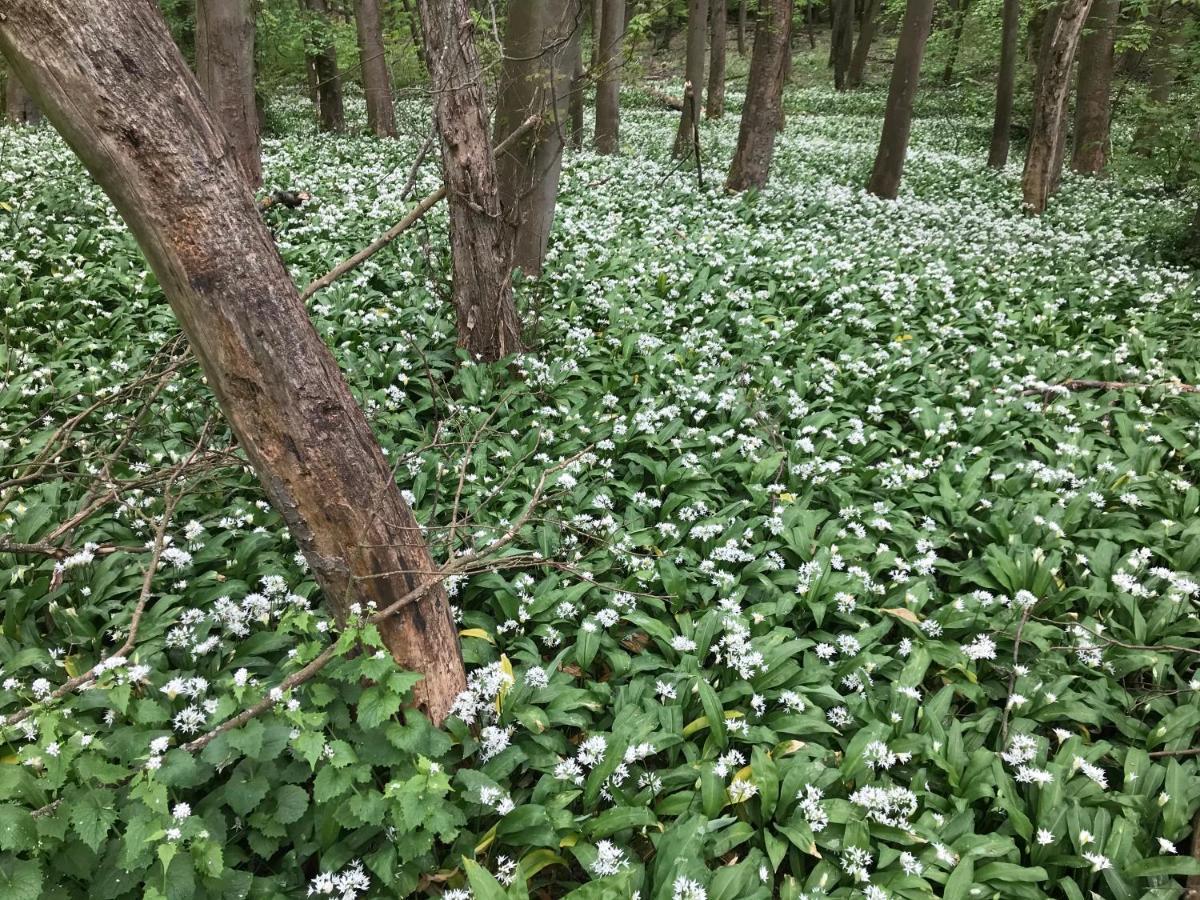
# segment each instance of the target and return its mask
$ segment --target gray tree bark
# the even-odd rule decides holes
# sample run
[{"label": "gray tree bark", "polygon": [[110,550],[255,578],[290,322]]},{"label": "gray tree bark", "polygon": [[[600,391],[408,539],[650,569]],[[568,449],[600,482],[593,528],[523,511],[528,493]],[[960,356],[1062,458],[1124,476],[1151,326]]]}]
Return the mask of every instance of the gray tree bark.
[{"label": "gray tree bark", "polygon": [[703,105],[706,46],[708,0],[689,0],[686,49],[684,103],[672,151],[675,158],[689,158],[700,152],[695,137],[697,127]]},{"label": "gray tree bark", "polygon": [[251,0],[197,0],[195,37],[197,78],[211,111],[228,138],[230,146],[252,189],[257,189],[262,183],[261,155],[259,141],[259,120],[255,95],[255,16]]},{"label": "gray tree bark", "polygon": [[738,142],[726,182],[726,190],[734,192],[763,187],[768,181],[776,137],[782,117],[782,97],[788,64],[792,11],[792,0],[762,0],[757,21],[746,97],[740,122]]},{"label": "gray tree bark", "polygon": [[[427,579],[434,564],[388,465],[329,350],[311,324],[247,184],[155,4],[140,0],[93,0],[81,5],[49,0],[6,0],[0,23],[0,49],[130,226],[172,307],[235,435],[322,587],[324,599],[339,620],[350,618],[353,604],[384,610]],[[415,688],[416,701],[438,722],[466,684],[456,631],[445,592],[437,585],[378,626],[397,664],[426,676]]]},{"label": "gray tree bark", "polygon": [[595,146],[599,154],[615,154],[619,148],[619,96],[621,69],[623,65],[622,47],[624,26],[625,0],[603,0],[603,7],[600,34],[600,57],[596,101]]},{"label": "gray tree bark", "polygon": [[909,139],[914,101],[918,86],[920,69],[933,15],[934,0],[908,0],[902,25],[890,83],[880,144],[868,186],[869,192],[886,199],[895,199],[898,194]]},{"label": "gray tree bark", "polygon": [[878,16],[883,0],[866,0],[866,4],[861,18],[859,34],[853,50],[847,77],[849,87],[854,88],[862,85],[869,54],[876,33]]},{"label": "gray tree bark", "polygon": [[853,24],[854,0],[831,0],[832,31],[831,40],[831,61],[834,71],[835,88],[840,91],[849,88],[849,72],[853,51]]},{"label": "gray tree bark", "polygon": [[[316,89],[320,130],[327,132],[341,132],[345,130],[345,118],[341,80],[335,47],[331,39],[323,39],[318,46],[309,48],[308,62],[311,68],[311,87]],[[329,25],[329,14],[326,0],[302,0],[307,10],[323,25]]]},{"label": "gray tree bark", "polygon": [[6,117],[10,124],[25,126],[38,126],[42,120],[41,111],[31,94],[26,90],[16,73],[10,70],[8,73],[5,91]]},{"label": "gray tree bark", "polygon": [[520,351],[520,323],[514,304],[511,280],[511,247],[502,214],[494,155],[492,149],[481,69],[467,0],[417,0],[433,87],[435,118],[440,136],[449,204],[454,302],[459,343],[472,357],[491,362]]},{"label": "gray tree bark", "polygon": [[727,37],[727,0],[711,0],[711,48],[706,109],[706,117],[711,118],[719,118],[723,115],[725,102],[725,80]]},{"label": "gray tree bark", "polygon": [[389,68],[384,46],[382,21],[379,0],[356,0],[355,16],[362,78],[365,95],[368,127],[377,137],[397,137],[397,131]]},{"label": "gray tree bark", "polygon": [[1094,0],[1085,32],[1080,42],[1077,74],[1075,129],[1072,168],[1077,172],[1089,174],[1101,174],[1107,165],[1110,137],[1111,101],[1115,51],[1115,36],[1120,0]]},{"label": "gray tree bark", "polygon": [[996,88],[995,110],[989,150],[988,165],[999,170],[1006,165],[1009,153],[1020,24],[1020,0],[1004,0],[1002,16],[1002,26],[1000,62]]}]

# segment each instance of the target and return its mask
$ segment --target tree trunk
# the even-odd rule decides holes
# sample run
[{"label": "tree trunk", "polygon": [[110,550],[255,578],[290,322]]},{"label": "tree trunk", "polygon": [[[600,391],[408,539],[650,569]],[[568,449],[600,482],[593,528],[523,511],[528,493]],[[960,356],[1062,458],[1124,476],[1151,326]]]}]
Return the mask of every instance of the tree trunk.
[{"label": "tree trunk", "polygon": [[459,343],[472,357],[491,362],[520,351],[520,322],[514,304],[511,281],[511,249],[502,215],[494,157],[489,137],[481,70],[467,0],[418,0],[434,93],[434,113],[441,138],[443,163],[449,200],[450,236],[453,270],[453,294]]},{"label": "tree trunk", "polygon": [[1020,24],[1020,0],[1004,0],[1002,19],[1002,29],[999,71],[997,79],[995,108],[988,161],[988,165],[997,169],[1003,169],[1007,162],[1009,152]]},{"label": "tree trunk", "polygon": [[699,152],[695,139],[696,129],[703,103],[706,40],[708,20],[708,0],[689,0],[686,50],[684,104],[672,151],[675,158],[690,158]]},{"label": "tree trunk", "polygon": [[590,67],[593,73],[593,78],[599,72],[601,65],[601,35],[604,7],[604,0],[592,0],[592,27],[591,58]]},{"label": "tree trunk", "polygon": [[902,25],[891,77],[880,144],[868,186],[869,192],[886,199],[897,198],[910,133],[912,114],[922,60],[932,21],[934,0],[908,0]]},{"label": "tree trunk", "polygon": [[738,0],[738,12],[736,32],[738,52],[740,56],[744,57],[747,52],[747,43],[746,39],[747,29],[747,5],[750,0]]},{"label": "tree trunk", "polygon": [[942,82],[944,86],[948,86],[952,83],[956,64],[961,45],[962,36],[969,7],[969,0],[951,0],[951,9],[953,20],[951,28],[951,41],[945,65],[942,74]]},{"label": "tree trunk", "polygon": [[738,142],[726,183],[726,191],[737,192],[765,186],[768,180],[777,132],[777,124],[782,114],[782,96],[789,52],[792,5],[792,0],[762,0],[758,13],[747,90],[740,123]]},{"label": "tree trunk", "polygon": [[1099,174],[1105,169],[1108,155],[1116,22],[1119,10],[1119,0],[1096,0],[1088,17],[1087,28],[1080,42],[1076,95],[1075,138],[1072,167],[1075,171],[1090,174]]},{"label": "tree trunk", "polygon": [[584,140],[584,118],[587,81],[583,60],[582,35],[577,31],[570,44],[573,57],[570,63],[572,70],[569,105],[570,125],[570,134],[569,143],[572,149],[577,150],[582,149]]},{"label": "tree trunk", "polygon": [[494,142],[498,145],[532,115],[540,115],[543,121],[496,158],[500,201],[511,235],[513,251],[512,265],[533,276],[540,273],[554,216],[561,165],[564,134],[568,126],[570,88],[581,10],[579,0],[524,0],[509,7],[498,92]]},{"label": "tree trunk", "polygon": [[16,73],[10,69],[7,76],[5,96],[6,108],[6,117],[10,124],[25,126],[38,126],[42,120],[41,111],[33,97],[24,87]]},{"label": "tree trunk", "polygon": [[834,71],[835,88],[840,91],[846,90],[849,86],[848,76],[853,49],[853,21],[854,0],[831,0],[832,25],[831,48],[831,59]]},{"label": "tree trunk", "polygon": [[849,87],[854,88],[862,85],[869,54],[875,35],[877,24],[877,20],[881,5],[881,0],[866,0],[857,41],[854,47],[848,74],[848,81]]},{"label": "tree trunk", "polygon": [[[91,0],[83,4],[64,4],[55,0],[7,0],[0,24],[0,48],[131,228],[174,311],[238,441],[306,559],[338,621],[352,617],[351,606],[386,608],[425,581],[434,564],[390,469],[329,350],[311,324],[246,182],[155,4],[139,0]],[[379,624],[379,632],[399,665],[426,676],[414,689],[418,703],[440,722],[466,683],[455,627],[445,592],[438,585]]]},{"label": "tree trunk", "polygon": [[378,137],[397,137],[397,130],[388,63],[385,51],[380,8],[380,0],[356,0],[355,14],[362,80],[365,94],[368,128]]},{"label": "tree trunk", "polygon": [[615,154],[619,148],[619,95],[621,68],[623,64],[622,47],[625,0],[604,0],[600,34],[600,62],[596,96],[595,148],[599,154]]},{"label": "tree trunk", "polygon": [[[341,132],[345,130],[345,117],[341,82],[335,46],[330,36],[323,35],[318,46],[309,48],[308,57],[314,78],[318,101],[320,130],[327,132]],[[307,9],[326,28],[329,24],[327,0],[304,0]]]},{"label": "tree trunk", "polygon": [[1179,38],[1178,24],[1173,15],[1175,7],[1165,1],[1152,34],[1148,54],[1150,85],[1148,95],[1151,107],[1139,124],[1133,139],[1133,150],[1140,155],[1151,156],[1161,130],[1159,120],[1169,100],[1175,79],[1175,67],[1173,57],[1173,48]]},{"label": "tree trunk", "polygon": [[719,118],[723,116],[725,101],[725,77],[727,38],[727,0],[712,0],[711,16],[712,20],[711,53],[706,108],[707,118]]},{"label": "tree trunk", "polygon": [[251,0],[197,0],[195,40],[196,52],[196,74],[210,110],[228,138],[230,147],[252,190],[262,184],[261,156],[259,142],[259,120],[255,95],[255,16]]},{"label": "tree trunk", "polygon": [[1062,0],[1056,12],[1051,12],[1041,47],[1031,130],[1022,186],[1024,207],[1030,215],[1043,212],[1057,180],[1057,170],[1062,158],[1071,69],[1080,35],[1092,0]]}]

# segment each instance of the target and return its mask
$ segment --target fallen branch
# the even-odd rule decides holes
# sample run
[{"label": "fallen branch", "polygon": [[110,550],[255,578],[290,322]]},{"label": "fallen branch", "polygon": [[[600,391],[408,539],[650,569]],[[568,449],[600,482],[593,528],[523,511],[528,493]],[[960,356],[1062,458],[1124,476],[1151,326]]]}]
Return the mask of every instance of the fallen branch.
[{"label": "fallen branch", "polygon": [[[396,224],[365,248],[341,263],[324,275],[310,283],[301,293],[301,300],[306,300],[344,275],[360,266],[364,262],[386,247],[448,195],[445,184],[425,197]],[[495,147],[494,153],[498,154],[507,149],[541,121],[539,116],[530,116],[503,141]]]}]

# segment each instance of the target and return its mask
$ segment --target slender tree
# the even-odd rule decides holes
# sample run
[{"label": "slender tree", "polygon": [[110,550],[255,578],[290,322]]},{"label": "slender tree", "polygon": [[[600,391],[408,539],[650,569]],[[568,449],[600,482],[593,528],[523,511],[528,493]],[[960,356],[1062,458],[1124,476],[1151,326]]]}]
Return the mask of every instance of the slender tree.
[{"label": "slender tree", "polygon": [[1062,0],[1055,11],[1050,12],[1039,56],[1039,69],[1034,99],[1033,118],[1022,184],[1023,201],[1026,211],[1036,215],[1044,211],[1046,203],[1056,184],[1065,142],[1065,130],[1071,70],[1079,40],[1092,0]]},{"label": "slender tree", "polygon": [[762,187],[768,182],[777,131],[777,124],[782,115],[782,100],[789,50],[793,1],[789,0],[761,0],[757,19],[747,91],[740,122],[738,141],[726,183],[726,190],[733,192]]},{"label": "slender tree", "polygon": [[831,0],[832,31],[831,40],[831,62],[833,67],[835,88],[840,91],[849,88],[849,72],[853,49],[853,34],[854,0]]},{"label": "slender tree", "polygon": [[623,63],[622,49],[625,0],[603,0],[603,5],[600,34],[599,73],[597,82],[595,122],[595,150],[601,154],[615,154],[619,148],[619,95],[621,68]]},{"label": "slender tree", "polygon": [[307,56],[310,67],[310,90],[315,89],[317,99],[320,130],[328,132],[340,132],[345,130],[345,118],[341,78],[338,66],[336,48],[329,32],[330,25],[328,8],[326,0],[302,0],[309,13],[314,32],[313,40],[308,43]]},{"label": "slender tree", "polygon": [[1020,0],[1003,0],[1000,63],[997,79],[995,107],[988,160],[988,165],[1000,170],[1006,165],[1009,153],[1016,67],[1017,63],[1020,22]]},{"label": "slender tree", "polygon": [[[569,61],[572,71],[569,102],[570,131],[569,144],[574,150],[582,149],[584,141],[584,112],[588,79],[583,60],[582,32],[578,31],[573,37],[570,47],[573,58]],[[589,3],[585,8],[592,8]]]},{"label": "slender tree", "polygon": [[1147,55],[1150,83],[1148,92],[1149,108],[1138,125],[1133,140],[1133,149],[1137,154],[1148,156],[1154,152],[1158,136],[1161,132],[1160,123],[1163,108],[1168,104],[1176,78],[1174,49],[1180,38],[1177,16],[1178,4],[1163,0],[1155,20]]},{"label": "slender tree", "polygon": [[747,7],[749,0],[738,0],[738,12],[736,32],[738,52],[740,56],[744,57],[747,52]]},{"label": "slender tree", "polygon": [[970,0],[950,0],[950,6],[952,17],[950,32],[950,44],[942,74],[942,82],[944,86],[948,86],[952,83],[958,56],[960,51],[965,23],[970,6]]},{"label": "slender tree", "polygon": [[397,131],[389,67],[384,44],[380,0],[355,0],[355,13],[361,72],[365,96],[368,127],[377,137],[396,137]]},{"label": "slender tree", "polygon": [[353,607],[386,609],[403,600],[395,614],[379,623],[380,634],[399,665],[425,675],[415,689],[417,701],[439,722],[466,682],[453,617],[440,582],[410,597],[427,579],[434,563],[386,461],[327,346],[314,329],[243,175],[155,4],[139,0],[94,0],[68,5],[55,0],[6,0],[0,23],[0,49],[130,226],[178,319],[231,428],[323,590],[324,600],[341,622],[351,617]]},{"label": "slender tree", "polygon": [[719,118],[723,115],[725,102],[725,80],[727,37],[727,0],[711,0],[711,49],[706,108],[707,118]]},{"label": "slender tree", "polygon": [[511,232],[514,266],[533,276],[540,272],[554,215],[561,164],[564,135],[569,126],[570,89],[577,49],[581,9],[579,0],[525,0],[509,7],[499,85],[494,139],[497,146],[532,115],[541,116],[541,123],[518,139],[512,147],[497,156],[497,173],[501,206]]},{"label": "slender tree", "polygon": [[857,41],[854,46],[847,78],[849,87],[854,88],[862,85],[870,50],[875,37],[878,17],[883,0],[866,0],[860,23],[860,29]]},{"label": "slender tree", "polygon": [[251,188],[256,189],[262,182],[259,123],[255,92],[255,16],[251,0],[197,0],[195,36],[197,78],[211,111],[229,139],[230,146]]},{"label": "slender tree", "polygon": [[708,0],[689,0],[686,51],[684,102],[673,147],[673,155],[677,158],[691,157],[699,152],[695,137],[698,122],[703,105],[706,40],[708,21]]},{"label": "slender tree", "polygon": [[900,33],[889,89],[880,144],[868,186],[869,192],[886,199],[895,199],[898,194],[909,138],[914,102],[918,86],[920,69],[932,21],[934,0],[908,0]]},{"label": "slender tree", "polygon": [[1077,75],[1075,129],[1072,168],[1081,173],[1098,174],[1104,170],[1108,156],[1111,109],[1111,95],[1114,67],[1114,48],[1119,0],[1094,0],[1080,44]]},{"label": "slender tree", "polygon": [[10,70],[7,75],[5,92],[6,114],[7,119],[11,124],[25,126],[36,126],[42,122],[42,114],[36,102],[30,93],[26,90],[17,74]]}]

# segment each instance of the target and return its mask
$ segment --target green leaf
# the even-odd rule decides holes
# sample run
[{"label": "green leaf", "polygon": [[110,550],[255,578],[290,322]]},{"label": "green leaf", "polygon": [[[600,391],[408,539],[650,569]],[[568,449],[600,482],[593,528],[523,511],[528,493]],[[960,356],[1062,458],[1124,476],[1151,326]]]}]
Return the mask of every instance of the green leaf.
[{"label": "green leaf", "polygon": [[37,829],[31,814],[28,810],[13,804],[0,804],[0,850],[28,850],[33,848],[37,841]]},{"label": "green leaf", "polygon": [[1200,875],[1200,861],[1190,856],[1171,856],[1148,857],[1124,867],[1125,874],[1135,877],[1180,876]]},{"label": "green leaf", "polygon": [[364,690],[358,701],[357,710],[357,721],[360,726],[366,729],[373,729],[394,717],[400,708],[403,698],[400,694],[390,692],[387,688],[379,685],[374,685]]},{"label": "green leaf", "polygon": [[506,891],[490,873],[473,861],[464,858],[463,863],[473,895],[475,900],[508,900]]},{"label": "green leaf", "polygon": [[74,830],[84,842],[94,851],[99,851],[117,817],[113,792],[107,789],[88,789],[73,791],[68,801],[70,821]]},{"label": "green leaf", "polygon": [[39,863],[34,860],[22,860],[10,854],[0,854],[0,896],[7,900],[38,900],[42,892],[43,875]]},{"label": "green leaf", "polygon": [[252,719],[243,726],[228,733],[227,737],[230,744],[233,748],[251,759],[258,759],[262,749],[264,730],[263,724],[257,719]]},{"label": "green leaf", "polygon": [[296,785],[284,785],[273,791],[273,798],[276,804],[276,808],[273,818],[281,824],[286,825],[296,822],[303,816],[309,805],[309,798],[307,792],[303,788]]},{"label": "green leaf", "polygon": [[974,862],[971,856],[964,855],[947,881],[943,895],[943,900],[966,900],[970,895],[970,889],[974,880]]}]

